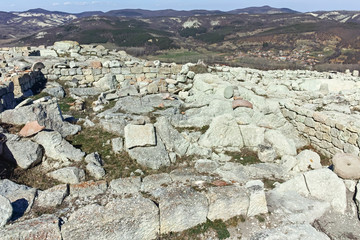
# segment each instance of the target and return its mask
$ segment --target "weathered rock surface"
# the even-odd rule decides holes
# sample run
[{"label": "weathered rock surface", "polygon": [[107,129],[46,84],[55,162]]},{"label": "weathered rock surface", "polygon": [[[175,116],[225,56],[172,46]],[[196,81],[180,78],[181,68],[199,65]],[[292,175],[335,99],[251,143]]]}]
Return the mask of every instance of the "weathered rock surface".
[{"label": "weathered rock surface", "polygon": [[314,151],[308,150],[303,150],[296,156],[297,162],[297,163],[293,168],[294,171],[301,172],[309,170],[318,169],[322,168],[320,161],[320,156],[316,153]]},{"label": "weathered rock surface", "polygon": [[44,126],[40,126],[38,122],[36,121],[31,121],[33,122],[29,122],[20,130],[19,135],[23,137],[29,137],[33,135],[34,135],[39,132],[45,128]]},{"label": "weathered rock surface", "polygon": [[269,130],[265,132],[265,140],[269,142],[275,150],[277,153],[279,157],[286,155],[290,155],[294,156],[297,154],[296,150],[296,146],[294,142],[290,139],[289,139],[285,136],[279,131],[275,130]]},{"label": "weathered rock surface", "polygon": [[12,215],[13,211],[13,209],[10,201],[5,197],[1,195],[0,196],[0,229],[9,221]]},{"label": "weathered rock surface", "polygon": [[140,197],[135,198],[117,199],[104,206],[102,206],[95,204],[89,205],[74,212],[69,219],[62,227],[62,236],[64,240],[81,239],[119,239],[130,240],[155,239],[159,232],[159,211],[155,204],[151,200]]},{"label": "weathered rock surface", "polygon": [[40,103],[22,107],[17,109],[9,110],[2,112],[0,116],[3,122],[20,125],[25,124],[31,121],[37,121],[41,126],[45,126],[46,129],[51,129],[60,132],[62,136],[66,136],[75,134],[80,131],[81,127],[77,125],[73,125],[67,122],[63,121],[62,116],[57,103],[51,101],[47,103]]},{"label": "weathered rock surface", "polygon": [[29,140],[25,141],[10,141],[6,142],[6,146],[7,146],[13,158],[16,162],[18,166],[24,169],[27,169],[32,167],[40,163],[42,159],[43,155],[43,151],[42,147],[38,144]]},{"label": "weathered rock surface", "polygon": [[293,225],[287,225],[272,229],[268,229],[258,233],[255,234],[249,239],[254,240],[270,240],[274,239],[279,240],[296,240],[300,239],[305,240],[311,240],[315,239],[322,240],[330,240],[329,236],[328,238],[324,233],[319,232],[309,224],[295,224]]},{"label": "weathered rock surface", "polygon": [[128,152],[131,158],[135,159],[140,165],[151,168],[152,169],[158,169],[162,166],[169,166],[170,164],[170,160],[164,144],[161,142],[157,136],[156,142],[156,146],[150,147],[138,147],[130,149],[128,149]]},{"label": "weathered rock surface", "polygon": [[45,155],[53,159],[62,161],[66,162],[70,160],[71,161],[81,161],[85,155],[85,153],[81,151],[81,150],[74,147],[68,142],[62,138],[61,134],[55,131],[51,132],[47,132],[43,131],[43,132],[38,133],[33,139],[38,143],[44,147],[45,151]]},{"label": "weathered rock surface", "polygon": [[214,118],[209,128],[204,135],[200,138],[199,143],[202,146],[211,148],[212,147],[233,147],[240,148],[244,146],[243,139],[238,125],[233,116],[228,114],[220,116]]},{"label": "weathered rock surface", "polygon": [[160,233],[162,234],[172,232],[179,232],[205,222],[209,210],[208,201],[205,195],[194,190],[188,187],[167,189],[165,193],[161,195],[159,203],[160,215]]},{"label": "weathered rock surface", "polygon": [[250,216],[255,216],[261,214],[266,214],[268,211],[267,203],[264,190],[264,183],[259,180],[254,180],[246,183],[245,187],[246,187],[249,193],[249,206],[247,212],[247,216],[252,217]]},{"label": "weathered rock surface", "polygon": [[156,141],[155,132],[154,126],[151,124],[148,124],[144,125],[127,125],[124,130],[125,134],[125,144],[126,148],[130,149],[135,147],[154,146],[156,145]]},{"label": "weathered rock surface", "polygon": [[13,209],[13,213],[11,217],[11,220],[16,220],[20,218],[26,213],[30,210],[33,205],[36,194],[36,189],[28,187],[24,185],[20,185],[6,179],[2,180],[0,180],[0,195],[1,195],[7,198],[11,203]]},{"label": "weathered rock surface", "polygon": [[190,144],[171,124],[169,120],[165,117],[159,117],[156,122],[154,126],[156,127],[156,132],[164,143],[166,147],[167,151],[172,151],[179,155],[180,156],[184,156]]},{"label": "weathered rock surface", "polygon": [[130,177],[128,178],[121,178],[113,180],[110,183],[110,191],[114,194],[120,195],[131,194],[136,194],[140,191],[141,185],[141,178],[139,177]]},{"label": "weathered rock surface", "polygon": [[84,170],[80,169],[76,167],[67,167],[65,168],[59,169],[48,173],[47,175],[50,177],[55,179],[63,183],[75,184],[85,180],[85,174]]},{"label": "weathered rock surface", "polygon": [[78,198],[95,197],[98,195],[104,194],[106,191],[108,187],[107,182],[103,180],[99,181],[90,181],[73,184],[70,185],[70,197],[73,198]]},{"label": "weathered rock surface", "polygon": [[332,158],[332,162],[334,166],[334,172],[340,177],[344,179],[360,179],[360,158],[351,154],[342,153],[338,153]]},{"label": "weathered rock surface", "polygon": [[246,215],[248,210],[249,204],[249,197],[245,188],[236,186],[224,186],[220,187],[213,187],[209,189],[206,195],[208,199],[209,205],[209,211],[207,217],[208,219],[213,221],[217,219],[221,219],[225,221],[235,216]]},{"label": "weathered rock surface", "polygon": [[53,207],[57,206],[61,204],[65,198],[65,197],[69,195],[69,189],[67,185],[63,184],[61,185],[57,185],[51,188],[47,189],[43,191],[38,190],[37,197],[35,203],[38,206],[47,208],[48,207]]}]

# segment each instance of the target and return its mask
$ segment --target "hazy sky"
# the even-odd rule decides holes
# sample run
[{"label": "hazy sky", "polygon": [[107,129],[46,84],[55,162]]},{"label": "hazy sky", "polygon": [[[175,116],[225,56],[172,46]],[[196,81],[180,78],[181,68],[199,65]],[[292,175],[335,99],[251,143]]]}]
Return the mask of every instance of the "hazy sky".
[{"label": "hazy sky", "polygon": [[113,1],[107,0],[26,0],[1,0],[0,11],[22,11],[34,8],[43,8],[49,10],[63,11],[76,13],[86,11],[96,11],[98,10],[105,11],[117,9],[132,8],[138,8],[154,10],[165,9],[187,10],[196,9],[225,10],[230,10],[247,7],[269,5],[273,7],[284,7],[293,9],[301,12],[321,10],[360,10],[360,0],[277,0],[268,1],[258,0],[115,0]]}]

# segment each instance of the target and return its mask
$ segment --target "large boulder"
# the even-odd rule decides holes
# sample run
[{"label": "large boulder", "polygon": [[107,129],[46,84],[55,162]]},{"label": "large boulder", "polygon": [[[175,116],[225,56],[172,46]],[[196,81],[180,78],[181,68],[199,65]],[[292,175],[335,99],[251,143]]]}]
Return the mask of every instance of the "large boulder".
[{"label": "large boulder", "polygon": [[30,210],[33,205],[36,194],[36,189],[28,187],[24,185],[20,185],[13,182],[7,179],[3,179],[5,180],[0,180],[0,195],[1,195],[7,198],[11,203],[13,210],[12,217],[11,215],[11,220],[17,220]]},{"label": "large boulder", "polygon": [[310,170],[318,169],[322,168],[322,166],[320,162],[320,157],[316,152],[309,150],[303,150],[296,156],[297,162],[297,164],[291,169],[297,172],[302,172]]},{"label": "large boulder", "polygon": [[47,175],[52,178],[53,178],[63,183],[65,183],[74,184],[79,183],[85,180],[85,174],[84,170],[80,169],[76,167],[67,167],[65,168],[59,169],[48,173]]},{"label": "large boulder", "polygon": [[235,216],[246,215],[248,210],[249,204],[249,197],[245,188],[237,186],[221,186],[209,188],[206,195],[208,199],[209,203],[209,211],[207,217],[208,219],[213,221],[217,219],[227,220]]},{"label": "large boulder", "polygon": [[254,125],[240,125],[240,128],[242,135],[244,143],[244,146],[249,147],[256,147],[264,142],[264,137],[265,129],[263,128],[258,127]]},{"label": "large boulder", "polygon": [[107,74],[98,81],[93,84],[95,87],[99,88],[103,91],[112,90],[117,88],[118,83],[116,79],[116,76],[112,74]]},{"label": "large boulder", "polygon": [[0,196],[0,228],[4,226],[10,219],[12,215],[13,211],[13,209],[10,201],[5,197],[1,195]]},{"label": "large boulder", "polygon": [[85,155],[81,150],[74,147],[62,137],[60,133],[55,131],[51,132],[43,131],[36,135],[33,139],[39,144],[43,146],[45,150],[45,155],[53,159],[58,160],[65,162],[69,161],[74,161],[78,162],[82,160]]},{"label": "large boulder", "polygon": [[134,147],[153,146],[157,145],[156,144],[155,130],[153,125],[152,124],[140,125],[134,125],[130,124],[126,126],[124,130],[125,134],[125,144],[126,148],[130,149]]},{"label": "large boulder", "polygon": [[45,126],[46,129],[56,130],[56,131],[60,132],[63,137],[65,137],[69,135],[73,135],[80,131],[81,127],[78,125],[73,125],[68,122],[64,121],[61,112],[57,103],[52,100],[46,103],[38,103],[25,106],[15,109],[3,111],[0,115],[0,119],[2,119],[2,122],[18,125],[22,125],[32,121],[37,121],[41,126]]},{"label": "large boulder", "polygon": [[49,215],[45,214],[38,218],[31,219],[21,222],[17,222],[13,224],[6,226],[2,229],[0,227],[0,235],[2,240],[34,239],[39,240],[62,240],[60,229],[60,219],[53,215]]},{"label": "large boulder", "polygon": [[330,240],[329,236],[328,238],[324,233],[319,232],[309,224],[296,224],[292,225],[287,225],[281,226],[277,228],[263,230],[263,231],[255,233],[250,239],[251,240],[300,240],[298,239],[305,240]]},{"label": "large boulder", "polygon": [[160,207],[160,233],[165,234],[171,232],[179,232],[190,228],[202,223],[206,222],[206,220],[209,208],[208,205],[208,201],[205,195],[191,188],[187,187],[176,187],[172,188],[168,188],[164,194],[160,196],[159,209]]},{"label": "large boulder", "polygon": [[43,191],[38,190],[38,195],[36,199],[35,204],[38,206],[47,208],[51,207],[55,207],[61,204],[65,198],[65,197],[69,195],[69,189],[67,185],[65,184],[61,184],[63,185],[58,185]]},{"label": "large boulder", "polygon": [[334,168],[334,172],[340,177],[344,179],[360,179],[360,158],[352,154],[344,153],[336,153],[332,159],[332,161]]},{"label": "large boulder", "polygon": [[43,151],[42,147],[38,144],[29,140],[24,140],[20,141],[10,141],[6,142],[6,146],[7,146],[13,158],[16,162],[19,167],[23,169],[27,169],[32,167],[40,163],[42,159],[43,155]]},{"label": "large boulder", "polygon": [[210,148],[215,147],[232,147],[241,148],[244,146],[243,139],[241,134],[240,129],[234,117],[230,114],[226,114],[214,118],[209,128],[205,133],[199,140],[199,145]]},{"label": "large boulder", "polygon": [[285,155],[289,155],[293,156],[297,155],[296,146],[293,140],[289,139],[280,132],[281,131],[275,130],[267,130],[265,133],[265,141],[269,142],[275,150],[279,157],[281,157]]},{"label": "large boulder", "polygon": [[156,127],[156,133],[159,134],[160,138],[161,138],[165,145],[167,150],[170,151],[174,152],[180,156],[184,156],[190,144],[171,124],[167,117],[159,117],[156,122],[154,126]]},{"label": "large boulder", "polygon": [[159,232],[159,211],[155,204],[151,200],[140,197],[133,198],[116,199],[103,206],[95,204],[86,206],[72,213],[68,221],[61,228],[63,240],[83,239],[96,240],[114,239],[133,240],[156,239]]},{"label": "large boulder", "polygon": [[127,149],[128,152],[131,158],[135,159],[139,164],[145,167],[148,167],[152,169],[158,169],[163,166],[169,166],[170,164],[170,160],[168,152],[166,150],[165,146],[158,136],[156,136],[156,146],[144,147],[135,147],[131,149]]}]

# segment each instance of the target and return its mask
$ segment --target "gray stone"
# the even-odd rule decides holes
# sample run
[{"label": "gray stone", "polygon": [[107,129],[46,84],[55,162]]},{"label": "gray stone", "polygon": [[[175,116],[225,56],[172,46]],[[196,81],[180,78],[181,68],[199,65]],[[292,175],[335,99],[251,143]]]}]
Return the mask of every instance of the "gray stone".
[{"label": "gray stone", "polygon": [[124,147],[123,138],[122,138],[118,137],[120,138],[115,138],[111,140],[112,145],[112,149],[115,153],[119,153],[123,151],[124,149]]},{"label": "gray stone", "polygon": [[150,83],[147,87],[147,89],[148,93],[153,94],[158,93],[159,89],[156,83],[157,82],[152,82],[154,83]]},{"label": "gray stone", "polygon": [[281,226],[277,228],[263,230],[263,231],[255,233],[250,239],[251,240],[300,240],[298,239],[305,240],[330,240],[329,236],[328,238],[324,233],[319,232],[309,224],[296,224],[292,225],[289,225]]},{"label": "gray stone", "polygon": [[148,146],[155,146],[156,144],[155,130],[153,125],[152,124],[140,125],[134,125],[128,124],[125,128],[124,130],[125,134],[125,145],[127,149],[130,149],[135,147]]},{"label": "gray stone", "polygon": [[196,191],[191,188],[187,187],[178,187],[176,188],[167,188],[167,190],[160,198],[159,204],[160,214],[160,233],[165,234],[171,232],[179,232],[195,226],[202,223],[206,222],[206,219],[209,208],[208,203],[206,196],[201,193]]},{"label": "gray stone", "polygon": [[11,220],[16,220],[22,217],[25,213],[29,212],[31,208],[33,205],[36,194],[36,189],[28,187],[24,185],[20,185],[6,179],[2,180],[0,180],[0,195],[1,195],[7,198],[11,203],[13,209],[13,213],[11,217]]},{"label": "gray stone", "polygon": [[66,223],[62,227],[62,232],[63,240],[84,239],[94,240],[97,239],[112,239],[133,240],[156,239],[159,233],[159,211],[155,204],[151,200],[140,197],[132,198],[116,199],[105,206],[94,204],[86,206],[74,212]]},{"label": "gray stone", "polygon": [[302,172],[310,170],[318,169],[322,168],[322,166],[320,162],[320,157],[316,152],[309,150],[303,150],[296,156],[297,162],[297,163],[293,168],[294,171],[298,172]]},{"label": "gray stone", "polygon": [[50,95],[59,98],[64,98],[65,96],[65,91],[62,86],[58,83],[54,81],[50,82],[48,82],[45,89],[44,89],[41,91],[49,94]]},{"label": "gray stone", "polygon": [[338,153],[332,158],[332,162],[334,166],[334,172],[340,177],[344,179],[360,179],[360,158],[352,154],[342,153]]},{"label": "gray stone", "polygon": [[103,194],[107,191],[108,187],[107,183],[104,179],[100,181],[89,181],[76,184],[71,184],[70,187],[70,197],[73,198],[82,198],[95,197]]},{"label": "gray stone", "polygon": [[252,125],[241,125],[239,126],[241,131],[244,143],[244,146],[249,147],[255,147],[263,143],[264,141],[264,137],[265,129]]},{"label": "gray stone", "polygon": [[37,218],[27,220],[20,222],[16,222],[1,229],[0,230],[0,235],[2,240],[20,240],[25,239],[48,240],[62,240],[60,229],[60,220],[57,216],[45,214]]},{"label": "gray stone", "polygon": [[104,77],[100,78],[100,80],[96,82],[93,83],[94,86],[101,89],[103,91],[105,91],[115,89],[117,88],[118,83],[116,79],[116,76],[111,74],[106,74]]},{"label": "gray stone", "polygon": [[45,155],[53,159],[58,160],[65,162],[69,160],[74,161],[81,161],[85,155],[85,153],[81,151],[81,150],[74,147],[68,142],[62,138],[61,134],[55,131],[51,132],[41,131],[43,132],[38,133],[33,139],[38,143],[44,147],[45,151]]},{"label": "gray stone", "polygon": [[216,162],[211,160],[204,159],[200,159],[195,162],[195,169],[200,173],[211,173],[215,171],[218,167],[220,165]]},{"label": "gray stone", "polygon": [[324,169],[315,170],[304,173],[305,181],[306,179],[306,184],[311,196],[317,199],[329,202],[333,209],[337,212],[344,213],[346,209],[347,204],[346,197],[346,188],[344,182],[339,178],[335,175],[337,174],[326,168]]},{"label": "gray stone", "polygon": [[294,191],[280,192],[276,189],[271,191],[267,195],[267,201],[269,210],[274,218],[279,220],[283,223],[313,223],[317,219],[321,217],[330,207],[330,203],[307,198],[306,198]]},{"label": "gray stone", "polygon": [[16,109],[9,110],[5,111],[0,114],[0,119],[4,122],[18,125],[22,125],[32,121],[37,121],[41,126],[45,126],[46,129],[51,129],[60,132],[63,137],[76,134],[82,128],[78,125],[73,125],[67,122],[63,121],[62,115],[57,103],[52,101],[48,102],[34,104]]},{"label": "gray stone", "polygon": [[99,88],[69,88],[70,93],[71,95],[75,95],[80,97],[87,96],[96,96],[101,94],[102,90]]},{"label": "gray stone", "polygon": [[84,170],[80,169],[76,167],[68,167],[60,169],[51,172],[47,174],[48,176],[57,180],[61,182],[66,183],[75,184],[85,180],[85,174]]},{"label": "gray stone", "polygon": [[9,221],[13,213],[13,209],[10,201],[5,197],[1,195],[0,196],[0,229]]},{"label": "gray stone", "polygon": [[135,194],[139,193],[141,186],[141,178],[139,177],[129,177],[127,178],[121,178],[113,180],[110,183],[110,190],[113,194],[120,195],[131,194]]},{"label": "gray stone", "polygon": [[53,207],[57,206],[61,204],[65,198],[65,197],[69,195],[69,189],[67,185],[65,184],[61,184],[63,185],[58,185],[43,191],[38,191],[38,195],[35,202],[36,205],[44,208]]},{"label": "gray stone", "polygon": [[231,86],[227,86],[224,90],[224,97],[227,99],[229,99],[233,97],[234,93],[234,88]]},{"label": "gray stone", "polygon": [[220,186],[218,187],[213,187],[209,188],[206,195],[208,199],[209,203],[209,211],[207,217],[208,219],[213,221],[217,219],[221,219],[225,221],[235,216],[246,215],[249,205],[249,197],[245,188],[237,186]]},{"label": "gray stone", "polygon": [[246,183],[246,188],[248,189],[249,195],[249,206],[247,210],[247,215],[248,217],[255,216],[260,214],[264,214],[268,213],[267,201],[266,200],[264,189],[264,184],[262,181],[258,180],[254,180]]},{"label": "gray stone", "polygon": [[120,136],[124,136],[124,129],[127,123],[127,122],[125,119],[121,118],[114,118],[112,119],[101,119],[99,124],[103,129],[107,131],[115,134]]},{"label": "gray stone", "polygon": [[278,156],[281,157],[285,155],[289,155],[293,156],[297,155],[295,142],[283,135],[280,131],[276,130],[267,130],[265,133],[265,140],[269,142],[275,150]]},{"label": "gray stone", "polygon": [[163,166],[169,166],[170,164],[170,160],[167,152],[165,146],[161,140],[157,136],[156,142],[156,146],[150,147],[137,147],[130,149],[128,149],[128,152],[131,158],[135,159],[140,165],[151,168],[152,169],[158,169]]},{"label": "gray stone", "polygon": [[150,175],[145,177],[142,182],[141,191],[149,193],[152,195],[157,198],[158,197],[163,194],[164,190],[165,192],[167,187],[172,183],[172,179],[168,173],[159,173],[161,174],[156,174]]},{"label": "gray stone", "polygon": [[233,116],[229,114],[225,114],[214,118],[205,134],[201,137],[199,141],[199,145],[206,147],[233,147],[240,148],[244,145],[242,136],[238,125],[236,121]]},{"label": "gray stone", "polygon": [[190,144],[171,124],[167,117],[159,117],[154,125],[156,128],[156,132],[164,143],[166,147],[167,151],[174,151],[177,155],[182,156],[184,156]]},{"label": "gray stone", "polygon": [[276,152],[272,147],[264,145],[259,145],[258,148],[257,155],[260,161],[263,162],[274,162],[274,161],[277,156]]},{"label": "gray stone", "polygon": [[99,165],[92,162],[91,162],[86,165],[86,169],[89,174],[97,180],[98,180],[102,179],[105,175],[106,173],[103,167],[99,166]]},{"label": "gray stone", "polygon": [[103,164],[103,162],[98,152],[96,152],[88,154],[85,158],[85,162],[88,163],[92,163],[98,166],[102,166]]},{"label": "gray stone", "polygon": [[25,141],[8,141],[5,143],[12,155],[17,164],[20,168],[27,169],[32,167],[40,163],[42,159],[43,155],[43,150],[40,145],[29,140]]},{"label": "gray stone", "polygon": [[131,85],[131,86],[124,87],[117,91],[117,93],[119,97],[134,96],[138,96],[139,94],[139,93],[135,86]]}]

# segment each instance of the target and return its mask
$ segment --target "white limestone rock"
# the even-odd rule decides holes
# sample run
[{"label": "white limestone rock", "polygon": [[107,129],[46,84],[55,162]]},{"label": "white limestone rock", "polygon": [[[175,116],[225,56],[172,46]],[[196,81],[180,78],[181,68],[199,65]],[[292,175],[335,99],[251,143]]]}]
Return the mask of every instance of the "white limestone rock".
[{"label": "white limestone rock", "polygon": [[235,216],[246,215],[249,205],[249,197],[245,188],[237,186],[221,186],[217,187],[213,187],[209,188],[206,194],[209,202],[209,211],[207,217],[209,220],[213,221],[217,219],[221,219],[225,221]]},{"label": "white limestone rock", "polygon": [[289,139],[280,132],[281,131],[275,130],[267,130],[265,133],[265,140],[269,142],[275,150],[276,151],[278,156],[281,157],[285,155],[289,155],[293,156],[297,155],[296,148],[296,146],[293,140]]},{"label": "white limestone rock", "polygon": [[323,168],[320,162],[320,157],[316,152],[309,150],[303,150],[296,156],[297,162],[297,163],[293,168],[294,171],[298,172],[302,172],[310,170],[319,169]]},{"label": "white limestone rock", "polygon": [[136,147],[153,146],[157,145],[156,144],[155,130],[153,124],[139,125],[137,125],[127,124],[124,130],[125,134],[125,145],[127,149],[130,149]]},{"label": "white limestone rock", "polygon": [[116,239],[129,240],[133,240],[156,239],[159,233],[159,211],[156,205],[150,200],[139,196],[122,199],[116,199],[103,206],[95,204],[88,205],[72,213],[70,217],[66,223],[62,225],[61,229],[63,240],[83,239],[96,240]]},{"label": "white limestone rock", "polygon": [[160,196],[159,206],[160,212],[160,233],[165,234],[171,232],[179,232],[190,228],[202,223],[206,222],[207,215],[209,210],[208,201],[205,195],[192,189],[188,187],[175,187],[173,188],[167,188],[165,193]]},{"label": "white limestone rock", "polygon": [[246,185],[245,185],[249,193],[249,206],[247,211],[247,215],[248,217],[255,216],[260,214],[264,214],[268,213],[267,201],[266,200],[264,189],[264,184],[262,181],[258,180],[254,180],[247,182]]},{"label": "white limestone rock", "polygon": [[48,176],[57,180],[63,183],[75,184],[85,180],[85,174],[84,170],[80,169],[76,167],[67,167],[65,168],[59,169],[51,172],[47,174]]},{"label": "white limestone rock", "polygon": [[215,117],[211,123],[209,129],[205,133],[199,140],[199,145],[210,148],[215,147],[229,147],[242,148],[244,145],[243,139],[241,134],[240,129],[236,121],[233,116],[229,114],[219,116]]},{"label": "white limestone rock", "polygon": [[13,209],[10,201],[5,197],[1,195],[0,196],[0,229],[9,221],[12,215],[13,211]]}]

